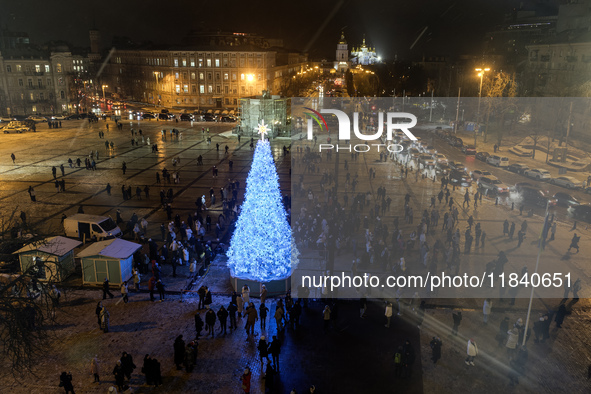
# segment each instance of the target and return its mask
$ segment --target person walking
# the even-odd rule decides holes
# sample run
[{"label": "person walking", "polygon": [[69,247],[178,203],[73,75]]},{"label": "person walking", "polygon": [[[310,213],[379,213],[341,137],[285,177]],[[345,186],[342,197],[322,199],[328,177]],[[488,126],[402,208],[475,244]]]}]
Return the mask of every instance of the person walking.
[{"label": "person walking", "polygon": [[185,343],[183,339],[183,335],[179,335],[175,340],[174,345],[173,343],[174,357],[174,362],[176,366],[177,370],[180,370],[185,358]]},{"label": "person walking", "polygon": [[441,353],[442,343],[441,339],[437,336],[433,336],[431,343],[430,341],[430,346],[432,350],[432,355],[431,359],[435,365],[437,362],[441,357]]},{"label": "person walking", "polygon": [[390,328],[390,323],[392,315],[392,304],[391,302],[387,302],[386,304],[385,311],[386,322],[385,326],[386,328]]},{"label": "person walking", "polygon": [[11,156],[10,156],[12,160],[13,164],[15,164],[15,160],[16,158],[14,154],[15,153],[11,153]]},{"label": "person walking", "polygon": [[159,300],[160,302],[164,300],[165,300],[165,286],[160,279],[158,279],[155,284],[159,294],[160,300]]},{"label": "person walking", "polygon": [[266,320],[269,310],[268,306],[267,308],[264,301],[261,301],[261,304],[259,308],[260,324],[261,331],[266,329]]},{"label": "person walking", "polygon": [[250,289],[248,285],[246,284],[245,283],[242,289],[242,297],[246,305],[250,303],[250,299],[249,297],[250,293]]},{"label": "person walking", "polygon": [[523,242],[525,237],[525,233],[521,230],[518,233],[518,243],[517,248],[519,248]]},{"label": "person walking", "polygon": [[260,296],[260,300],[261,304],[265,303],[267,298],[268,292],[265,285],[262,285],[261,293]]},{"label": "person walking", "polygon": [[473,339],[469,339],[467,343],[467,357],[465,361],[466,365],[470,365],[474,366],[474,360],[475,358],[478,354],[478,348],[476,343]]},{"label": "person walking", "polygon": [[106,297],[108,294],[111,299],[115,296],[110,292],[109,285],[109,281],[107,277],[104,278],[102,290],[103,290],[103,300],[107,298]]},{"label": "person walking", "polygon": [[506,236],[509,232],[509,223],[507,219],[506,219],[503,224],[503,236]]},{"label": "person walking", "polygon": [[250,394],[251,378],[251,372],[249,367],[246,367],[241,377],[241,383],[242,383],[241,387],[244,391],[245,394]]},{"label": "person walking", "polygon": [[511,222],[511,224],[508,235],[510,239],[511,240],[512,240],[515,232],[515,227],[516,227],[514,222]]},{"label": "person walking", "polygon": [[579,236],[575,233],[573,236],[572,240],[571,238],[571,243],[567,251],[568,254],[572,248],[574,248],[578,251],[576,252],[579,253],[579,248],[578,244],[580,240],[580,236]]},{"label": "person walking", "polygon": [[110,315],[109,313],[104,306],[103,306],[100,313],[99,312],[99,317],[101,324],[101,328],[105,334],[109,332],[109,319]]},{"label": "person walking", "polygon": [[215,312],[211,309],[208,309],[208,310],[205,315],[205,319],[206,327],[208,331],[207,335],[211,335],[212,339],[214,336],[214,328],[216,320],[216,316]]},{"label": "person walking", "polygon": [[488,298],[484,300],[483,309],[483,321],[486,325],[488,323],[488,319],[490,315],[492,307],[492,302],[490,298]]},{"label": "person walking", "polygon": [[124,281],[120,286],[122,298],[124,302],[124,303],[128,303],[128,292],[127,281]]},{"label": "person walking", "polygon": [[129,380],[131,379],[131,375],[136,367],[137,366],[133,363],[133,359],[131,355],[126,352],[123,352],[120,361],[121,359],[121,364],[124,376]]},{"label": "person walking", "polygon": [[556,326],[557,328],[561,328],[561,326],[567,313],[566,307],[565,307],[564,303],[561,303],[555,317]]},{"label": "person walking", "polygon": [[65,373],[67,372],[62,372],[60,376],[60,381],[59,386],[64,388],[66,394],[75,394],[72,382],[73,378],[71,372]]},{"label": "person walking", "polygon": [[235,303],[231,301],[227,309],[230,319],[230,329],[234,331],[237,327],[236,318],[237,307]]},{"label": "person walking", "polygon": [[91,361],[91,374],[93,374],[94,379],[94,383],[100,383],[100,369],[97,355],[95,355],[95,356]]},{"label": "person walking", "polygon": [[266,359],[268,364],[270,362],[269,357],[269,345],[266,340],[264,335],[261,335],[257,348],[259,350],[259,354],[262,367],[264,363],[263,359]]},{"label": "person walking", "polygon": [[222,305],[217,313],[218,320],[220,321],[220,333],[224,332],[223,333],[223,335],[226,335],[226,331],[227,321],[229,313],[228,312],[223,305]]},{"label": "person walking", "polygon": [[507,337],[507,333],[509,329],[509,317],[505,317],[500,323],[498,333],[496,337],[498,347],[501,347],[505,342]]},{"label": "person walking", "polygon": [[555,235],[557,227],[557,225],[556,221],[552,224],[551,229],[551,236],[549,240],[550,241],[556,240],[555,239]]},{"label": "person walking", "polygon": [[453,321],[452,335],[458,336],[457,335],[459,326],[460,326],[462,319],[462,312],[460,311],[456,312],[455,311],[452,315]]},{"label": "person walking", "polygon": [[197,312],[194,317],[196,334],[196,338],[198,339],[200,335],[204,325],[204,323],[198,311]]},{"label": "person walking", "polygon": [[[514,327],[507,331],[507,341],[505,346],[507,349],[507,354],[510,362],[513,358],[513,356],[517,347],[518,342],[519,338],[519,331],[517,327]],[[536,340],[537,342],[537,337]]]},{"label": "person walking", "polygon": [[127,167],[126,164],[126,162],[123,162],[122,167],[122,171],[124,176],[125,175]]},{"label": "person walking", "polygon": [[246,327],[247,334],[248,334],[250,329],[250,335],[254,335],[254,327],[258,318],[258,316],[254,303],[251,302],[247,309],[245,310],[247,320]]},{"label": "person walking", "polygon": [[278,336],[272,336],[273,340],[269,346],[269,352],[272,356],[273,364],[275,368],[275,369],[279,374],[279,357],[281,346],[281,344],[277,337]]}]

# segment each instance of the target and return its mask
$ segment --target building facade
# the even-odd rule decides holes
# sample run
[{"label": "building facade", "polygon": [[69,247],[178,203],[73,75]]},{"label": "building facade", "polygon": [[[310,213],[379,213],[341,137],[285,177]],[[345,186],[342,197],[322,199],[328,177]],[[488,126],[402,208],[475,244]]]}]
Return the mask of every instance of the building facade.
[{"label": "building facade", "polygon": [[364,36],[363,41],[361,46],[357,48],[353,47],[351,53],[351,65],[371,65],[379,63],[381,60],[378,56],[374,48],[366,46],[365,37]]},{"label": "building facade", "polygon": [[348,49],[348,45],[343,32],[341,32],[341,36],[339,41],[337,45],[336,54],[334,65],[334,69],[339,72],[343,72],[347,71],[350,66]]},{"label": "building facade", "polygon": [[267,41],[240,33],[213,36],[209,43],[199,42],[176,48],[147,48],[116,50],[112,55],[104,76],[100,83],[108,85],[107,92],[117,98],[143,102],[159,106],[198,109],[238,109],[240,98],[260,94],[264,89],[277,95],[283,81],[300,71],[307,61],[307,56],[294,51],[288,51],[281,47],[271,47]]}]

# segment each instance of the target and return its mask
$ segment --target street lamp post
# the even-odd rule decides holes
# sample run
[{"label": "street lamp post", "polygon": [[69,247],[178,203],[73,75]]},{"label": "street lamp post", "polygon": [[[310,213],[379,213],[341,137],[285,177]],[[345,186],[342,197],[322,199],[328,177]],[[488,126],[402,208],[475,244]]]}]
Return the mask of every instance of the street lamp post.
[{"label": "street lamp post", "polygon": [[[484,73],[490,71],[490,68],[476,68],[475,71],[477,71],[480,78],[479,90],[478,103],[477,118],[477,122],[476,122],[479,126],[480,118],[480,112],[481,98],[483,79]],[[476,147],[477,130],[475,128],[474,133],[474,146]]]},{"label": "street lamp post", "polygon": [[106,107],[106,103],[105,92],[105,88],[109,86],[104,84],[102,86],[103,100],[105,104],[105,109]]}]

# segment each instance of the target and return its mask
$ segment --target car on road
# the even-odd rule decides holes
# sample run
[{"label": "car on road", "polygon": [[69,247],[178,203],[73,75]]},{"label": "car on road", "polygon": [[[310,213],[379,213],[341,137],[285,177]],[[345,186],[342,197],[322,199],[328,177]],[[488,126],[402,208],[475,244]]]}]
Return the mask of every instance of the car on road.
[{"label": "car on road", "polygon": [[589,204],[580,204],[582,205],[577,205],[569,207],[567,211],[570,216],[577,219],[577,220],[581,220],[587,222],[591,222],[591,205]]},{"label": "car on road", "polygon": [[490,155],[488,152],[477,152],[475,156],[475,158],[481,161],[486,162],[486,159],[491,156]]},{"label": "car on road", "polygon": [[553,196],[557,201],[557,205],[560,206],[568,207],[573,206],[580,205],[580,201],[578,199],[571,195],[567,193],[563,192],[558,192],[553,195]]},{"label": "car on road", "polygon": [[208,122],[215,122],[217,121],[216,117],[212,114],[211,113],[207,113],[203,115],[203,121]]},{"label": "car on road", "polygon": [[10,122],[14,120],[14,118],[5,116],[1,116],[3,117],[0,117],[0,122]]},{"label": "car on road", "polygon": [[522,174],[526,171],[530,169],[526,164],[520,163],[514,163],[507,167],[507,169],[510,171],[515,173]]},{"label": "car on road", "polygon": [[551,179],[551,175],[549,171],[544,169],[530,169],[523,172],[523,174],[527,177],[538,180],[547,180]]},{"label": "car on road", "polygon": [[448,159],[447,158],[444,154],[438,153],[437,153],[433,155],[433,159],[439,164],[446,164],[448,163]]},{"label": "car on road", "polygon": [[185,113],[181,114],[180,117],[179,117],[181,121],[192,121],[194,120],[194,116],[191,114],[190,114]]},{"label": "car on road", "polygon": [[7,134],[12,133],[21,133],[26,132],[32,130],[28,126],[18,121],[13,121],[9,123],[7,123],[9,124],[2,128],[3,133]]},{"label": "car on road", "polygon": [[515,185],[514,187],[515,191],[520,192],[524,187],[535,188],[536,188],[534,185],[528,182],[520,182],[516,184]]},{"label": "car on road", "polygon": [[476,148],[472,145],[464,145],[462,148],[462,152],[466,155],[472,155],[472,156],[476,155]]},{"label": "car on road", "polygon": [[448,164],[450,167],[452,169],[460,171],[466,172],[466,168],[463,164],[459,162],[449,161]]},{"label": "car on road", "polygon": [[433,167],[435,164],[435,162],[432,156],[432,155],[424,153],[419,156],[419,164],[423,165],[423,167]]},{"label": "car on road", "polygon": [[486,163],[487,163],[494,166],[501,167],[508,167],[509,165],[509,158],[504,156],[492,155],[486,159]]},{"label": "car on road", "polygon": [[455,147],[461,148],[463,145],[463,140],[460,138],[455,138],[454,140],[453,138],[451,145]]},{"label": "car on road", "polygon": [[61,114],[63,115],[55,115],[50,118],[53,120],[66,120],[68,119],[68,115],[67,115]]},{"label": "car on road", "polygon": [[475,171],[471,171],[470,175],[473,180],[478,180],[480,177],[485,176],[493,176],[489,171],[481,170],[473,170]]},{"label": "car on road", "polygon": [[236,122],[236,119],[234,117],[226,115],[225,115],[221,117],[221,122]]},{"label": "car on road", "polygon": [[32,115],[28,117],[27,120],[31,120],[35,122],[36,123],[47,122],[47,119],[44,117],[36,115]]},{"label": "car on road", "polygon": [[555,206],[557,202],[556,199],[552,198],[542,191],[538,189],[531,187],[521,187],[519,193],[521,197],[524,204],[530,205],[534,205],[544,207],[548,204],[550,206]]},{"label": "car on road", "polygon": [[81,116],[78,114],[73,114],[68,116],[67,115],[66,120],[77,120],[81,119]]},{"label": "car on road", "polygon": [[453,169],[452,169],[450,173],[450,182],[453,184],[459,184],[459,185],[468,187],[471,185],[472,181],[470,177],[465,171],[461,171]]},{"label": "car on road", "polygon": [[156,117],[153,114],[149,113],[145,113],[142,115],[142,119],[153,119]]},{"label": "car on road", "polygon": [[490,192],[498,194],[507,193],[510,191],[509,187],[501,182],[499,179],[491,175],[483,176],[478,179],[477,183],[479,187]]},{"label": "car on road", "polygon": [[553,184],[570,189],[578,189],[583,187],[583,182],[580,181],[573,177],[569,176],[561,176],[554,178],[550,179],[549,183]]},{"label": "car on road", "polygon": [[170,120],[174,119],[174,115],[167,112],[168,113],[159,113],[157,116],[159,120]]}]

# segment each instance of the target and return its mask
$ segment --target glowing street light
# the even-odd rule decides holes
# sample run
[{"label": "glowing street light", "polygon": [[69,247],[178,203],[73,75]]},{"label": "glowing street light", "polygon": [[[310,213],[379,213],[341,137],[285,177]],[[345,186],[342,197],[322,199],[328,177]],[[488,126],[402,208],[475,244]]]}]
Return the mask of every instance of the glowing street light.
[{"label": "glowing street light", "polygon": [[481,98],[483,79],[484,73],[490,71],[490,68],[483,68],[485,69],[480,68],[476,68],[475,71],[479,72],[476,74],[480,77],[479,94],[478,106],[477,117],[477,121],[479,121],[480,109]]},{"label": "glowing street light", "polygon": [[102,86],[103,98],[103,100],[105,103],[106,106],[105,90],[106,87],[108,87],[108,85],[104,84]]},{"label": "glowing street light", "polygon": [[247,81],[252,82],[254,79],[254,75],[252,74],[247,74]]}]

